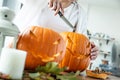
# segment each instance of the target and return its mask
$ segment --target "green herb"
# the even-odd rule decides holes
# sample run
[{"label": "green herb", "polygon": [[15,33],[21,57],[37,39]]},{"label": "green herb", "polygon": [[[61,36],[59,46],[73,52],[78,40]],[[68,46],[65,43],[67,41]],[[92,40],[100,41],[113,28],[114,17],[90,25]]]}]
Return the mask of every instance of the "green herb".
[{"label": "green herb", "polygon": [[36,73],[29,73],[29,77],[33,79],[39,77],[40,75],[40,73],[38,72]]},{"label": "green herb", "polygon": [[62,68],[58,68],[58,63],[54,62],[49,62],[44,66],[38,66],[36,69],[36,71],[49,73],[58,74],[61,72],[62,72],[67,69],[65,68],[67,67]]},{"label": "green herb", "polygon": [[81,71],[77,71],[75,74],[74,72],[70,72],[70,73],[64,71],[68,68],[65,68],[67,67],[61,68],[58,67],[58,63],[54,62],[49,62],[44,66],[38,66],[36,69],[36,73],[29,73],[29,77],[32,79],[37,80],[81,80],[76,77],[79,76],[80,72]]},{"label": "green herb", "polygon": [[80,74],[80,71],[75,72],[77,73],[70,72],[72,73],[67,73],[63,75],[57,75],[57,79],[64,80],[81,80],[76,77]]}]

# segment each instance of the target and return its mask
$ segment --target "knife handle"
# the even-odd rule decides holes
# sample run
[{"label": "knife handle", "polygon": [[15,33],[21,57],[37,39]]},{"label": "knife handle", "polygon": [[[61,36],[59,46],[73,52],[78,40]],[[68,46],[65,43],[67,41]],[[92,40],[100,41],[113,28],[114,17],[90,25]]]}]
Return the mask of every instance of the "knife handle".
[{"label": "knife handle", "polygon": [[61,18],[63,15],[60,11],[59,11],[58,13]]}]

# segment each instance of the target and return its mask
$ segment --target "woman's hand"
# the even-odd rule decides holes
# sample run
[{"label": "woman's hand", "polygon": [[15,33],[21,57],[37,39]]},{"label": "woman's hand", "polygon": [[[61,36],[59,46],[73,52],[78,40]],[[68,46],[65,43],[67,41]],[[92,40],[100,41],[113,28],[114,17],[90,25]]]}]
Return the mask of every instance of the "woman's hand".
[{"label": "woman's hand", "polygon": [[97,46],[92,42],[91,43],[92,48],[91,51],[91,57],[90,55],[91,60],[95,60],[96,59],[99,52],[99,50]]},{"label": "woman's hand", "polygon": [[63,14],[64,12],[64,11],[62,7],[61,2],[58,0],[49,0],[48,5],[51,9],[55,11],[55,15],[57,15],[60,10]]}]

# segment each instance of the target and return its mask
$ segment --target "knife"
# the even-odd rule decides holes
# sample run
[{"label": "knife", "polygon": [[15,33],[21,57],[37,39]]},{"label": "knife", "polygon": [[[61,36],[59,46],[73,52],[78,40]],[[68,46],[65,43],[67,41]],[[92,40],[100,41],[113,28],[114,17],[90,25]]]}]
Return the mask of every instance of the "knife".
[{"label": "knife", "polygon": [[73,25],[67,20],[63,14],[59,11],[58,13],[62,20],[74,30],[75,29]]}]

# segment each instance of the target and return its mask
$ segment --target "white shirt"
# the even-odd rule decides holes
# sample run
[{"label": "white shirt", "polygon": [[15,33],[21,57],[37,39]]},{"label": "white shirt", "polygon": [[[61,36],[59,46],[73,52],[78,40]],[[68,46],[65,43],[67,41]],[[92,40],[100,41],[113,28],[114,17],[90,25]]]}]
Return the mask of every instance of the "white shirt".
[{"label": "white shirt", "polygon": [[[59,16],[60,15],[54,16],[54,11],[52,11],[52,10],[48,8],[46,0],[24,0],[27,2],[25,2],[23,7],[19,13],[14,20],[14,22],[19,28],[21,32],[22,30],[23,32],[24,28],[31,26],[37,25],[42,27],[46,27],[54,30],[58,32],[71,31],[73,31],[73,29],[64,22]],[[86,26],[87,19],[86,15],[82,8],[81,8],[77,2],[73,2],[70,6],[64,9],[64,15],[70,22],[74,27],[77,22],[76,31],[76,32],[86,34],[87,24]]]}]

